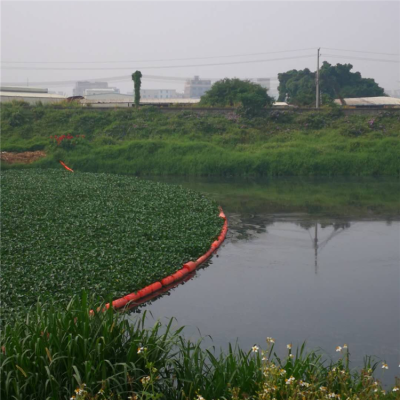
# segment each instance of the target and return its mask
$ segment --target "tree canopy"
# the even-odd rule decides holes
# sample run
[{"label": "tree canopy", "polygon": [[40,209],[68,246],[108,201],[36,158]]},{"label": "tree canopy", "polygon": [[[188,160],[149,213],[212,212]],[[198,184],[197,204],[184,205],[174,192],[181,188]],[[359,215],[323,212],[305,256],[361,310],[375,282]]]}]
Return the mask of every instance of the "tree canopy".
[{"label": "tree canopy", "polygon": [[[351,72],[353,66],[350,64],[338,64],[334,66],[325,61],[320,68],[320,87],[323,103],[330,102],[337,98],[341,99],[346,98],[363,97],[384,96],[384,89],[377,84],[374,79],[368,78],[363,78],[359,72]],[[316,89],[315,74],[308,69],[302,70],[292,70],[284,73],[278,74],[279,84],[278,88],[279,92],[279,101],[287,101],[291,104],[302,106],[309,106],[315,104],[315,93]]]},{"label": "tree canopy", "polygon": [[260,85],[249,81],[236,78],[231,79],[226,78],[214,83],[210,90],[205,93],[201,98],[200,105],[223,106],[229,106],[240,105],[245,111],[252,112],[258,111],[267,106],[271,106],[274,100],[267,94],[267,90]]},{"label": "tree canopy", "polygon": [[141,79],[142,75],[140,71],[135,71],[132,75],[132,79],[134,83],[134,94],[135,106],[138,107],[139,107],[140,99],[140,95]]}]

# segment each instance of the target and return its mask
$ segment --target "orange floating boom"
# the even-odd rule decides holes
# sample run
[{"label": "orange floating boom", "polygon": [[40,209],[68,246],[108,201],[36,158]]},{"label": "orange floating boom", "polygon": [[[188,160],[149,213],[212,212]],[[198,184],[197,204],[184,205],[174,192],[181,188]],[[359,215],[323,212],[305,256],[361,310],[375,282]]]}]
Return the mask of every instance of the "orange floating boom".
[{"label": "orange floating boom", "polygon": [[71,172],[74,172],[72,169],[67,166],[64,162],[60,160],[61,161],[59,161],[62,166],[67,170]]},{"label": "orange floating boom", "polygon": [[[114,300],[111,304],[114,309],[122,308],[131,301],[136,301],[145,297],[146,297],[162,288],[180,280],[185,276],[196,269],[199,265],[205,261],[219,248],[226,236],[228,226],[226,217],[221,207],[219,217],[224,219],[224,224],[218,239],[212,243],[211,247],[205,254],[195,261],[190,261],[184,264],[182,268],[174,273],[164,278],[160,282],[156,282],[145,287],[134,293],[129,294],[121,298]],[[61,161],[59,162],[69,171],[73,172],[73,170],[68,167]],[[110,306],[110,302],[105,305],[107,310]],[[90,315],[93,315],[93,310],[90,310]]]}]

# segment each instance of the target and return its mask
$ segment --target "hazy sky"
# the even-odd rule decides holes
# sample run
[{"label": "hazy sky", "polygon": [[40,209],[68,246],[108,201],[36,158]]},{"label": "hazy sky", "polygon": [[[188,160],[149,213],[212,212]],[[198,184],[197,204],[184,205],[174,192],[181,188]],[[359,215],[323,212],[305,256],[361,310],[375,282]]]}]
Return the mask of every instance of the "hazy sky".
[{"label": "hazy sky", "polygon": [[[205,78],[237,77],[242,78],[268,77],[276,78],[277,74],[291,69],[316,68],[317,47],[321,47],[321,62],[326,60],[332,63],[350,63],[366,77],[372,77],[387,90],[399,89],[399,56],[367,53],[371,52],[399,54],[400,40],[400,3],[380,1],[341,2],[337,1],[289,2],[284,1],[200,2],[129,2],[103,1],[78,2],[68,1],[39,2],[1,1],[1,82],[41,82],[78,80],[124,76],[129,77],[137,68],[145,75],[152,75],[183,78],[198,75]],[[183,92],[183,82],[168,82],[144,80],[142,88],[175,88]],[[225,65],[181,67],[187,65],[230,63],[256,60],[272,60],[262,62]],[[134,88],[130,81],[110,83],[125,92]],[[71,93],[72,85],[53,88]],[[222,58],[216,57],[266,52],[262,54]],[[9,62],[48,62],[42,64],[8,63]],[[171,60],[196,57],[201,59],[189,60]],[[81,68],[78,70],[62,70],[58,68]],[[361,59],[396,60],[392,62]],[[53,68],[51,71],[32,68]],[[165,68],[165,66],[180,66],[177,68]],[[348,52],[343,50],[355,50],[360,52]],[[105,62],[91,64],[82,62]]]}]

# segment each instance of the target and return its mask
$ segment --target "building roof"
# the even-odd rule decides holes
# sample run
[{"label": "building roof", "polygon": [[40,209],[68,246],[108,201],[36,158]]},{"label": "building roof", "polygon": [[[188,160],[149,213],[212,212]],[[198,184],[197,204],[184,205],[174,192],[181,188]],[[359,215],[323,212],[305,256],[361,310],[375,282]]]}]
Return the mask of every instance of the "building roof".
[{"label": "building roof", "polygon": [[56,94],[42,93],[21,92],[13,92],[1,91],[0,94],[1,97],[12,97],[29,98],[39,98],[37,99],[43,98],[62,99],[66,99],[66,97],[61,95]]},{"label": "building roof", "polygon": [[[133,95],[122,94],[114,93],[98,93],[100,94],[88,95],[84,95],[85,99],[80,102],[86,104],[91,103],[134,103],[134,99]],[[140,98],[140,104],[153,104],[157,103],[162,104],[168,104],[175,103],[179,104],[198,103],[201,99],[180,98],[156,99],[146,99]]]},{"label": "building roof", "polygon": [[25,86],[1,86],[0,89],[0,91],[9,92],[19,92],[38,93],[48,93],[48,89],[46,88],[41,88]]},{"label": "building roof", "polygon": [[[346,105],[350,106],[363,105],[396,105],[400,106],[400,99],[398,98],[389,97],[383,96],[379,96],[381,97],[373,97],[351,98],[345,98],[344,100],[346,104]],[[335,103],[340,105],[341,103],[339,99],[335,99]]]}]

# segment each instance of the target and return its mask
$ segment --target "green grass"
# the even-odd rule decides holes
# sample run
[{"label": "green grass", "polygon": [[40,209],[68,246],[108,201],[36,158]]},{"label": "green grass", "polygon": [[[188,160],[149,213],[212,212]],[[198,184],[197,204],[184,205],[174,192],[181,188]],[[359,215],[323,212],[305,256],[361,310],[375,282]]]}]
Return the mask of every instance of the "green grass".
[{"label": "green grass", "polygon": [[179,187],[146,181],[131,177],[106,174],[70,173],[60,168],[56,170],[10,170],[1,172],[2,210],[2,245],[1,250],[2,268],[0,293],[2,318],[21,312],[34,303],[39,295],[43,301],[53,299],[63,304],[73,295],[85,289],[100,299],[119,298],[163,278],[181,268],[184,262],[195,260],[209,249],[211,244],[219,234],[223,223],[216,203],[207,199],[203,195]]},{"label": "green grass", "polygon": [[90,308],[97,309],[98,305],[88,301],[84,292],[81,298],[75,296],[66,307],[35,305],[24,318],[3,326],[0,339],[1,398],[19,400],[47,399],[58,400],[68,399],[81,389],[81,395],[76,395],[76,399],[169,399],[173,400],[212,399],[236,399],[251,398],[259,400],[308,399],[327,399],[329,394],[335,394],[336,398],[356,400],[395,399],[398,392],[388,391],[387,396],[383,393],[381,384],[372,377],[377,366],[381,371],[381,365],[366,357],[363,370],[350,370],[348,349],[343,351],[343,356],[336,363],[324,358],[321,353],[313,351],[306,353],[304,345],[298,349],[292,349],[282,356],[275,354],[271,340],[262,353],[230,345],[226,352],[217,352],[212,348],[204,348],[201,340],[194,343],[184,338],[182,328],[172,330],[173,320],[165,327],[158,322],[150,329],[145,329],[145,316],[128,321],[125,314],[110,310],[92,315],[88,312]]},{"label": "green grass", "polygon": [[[260,117],[250,119],[238,116],[233,112],[223,115],[206,113],[199,115],[190,110],[166,114],[156,109],[149,108],[100,111],[73,107],[62,109],[51,106],[30,106],[16,103],[1,105],[2,151],[16,151],[45,149],[49,156],[33,165],[44,168],[54,166],[58,159],[62,159],[76,169],[91,172],[109,172],[145,175],[248,176],[286,176],[290,175],[317,176],[399,176],[400,167],[398,155],[399,151],[400,119],[396,112],[383,111],[377,116],[342,116],[339,111],[327,110],[323,112],[298,114],[288,111],[271,111]],[[51,144],[50,136],[68,134],[85,135],[85,139],[71,149]]]}]

